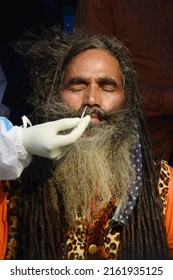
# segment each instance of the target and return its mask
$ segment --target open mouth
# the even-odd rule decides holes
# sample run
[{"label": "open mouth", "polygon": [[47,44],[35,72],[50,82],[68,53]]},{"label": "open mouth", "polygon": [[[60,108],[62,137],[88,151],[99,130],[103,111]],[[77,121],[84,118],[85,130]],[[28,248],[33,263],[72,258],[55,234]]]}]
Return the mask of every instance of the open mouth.
[{"label": "open mouth", "polygon": [[98,123],[100,123],[100,120],[97,114],[93,113],[95,114],[90,114],[91,120],[91,122]]}]

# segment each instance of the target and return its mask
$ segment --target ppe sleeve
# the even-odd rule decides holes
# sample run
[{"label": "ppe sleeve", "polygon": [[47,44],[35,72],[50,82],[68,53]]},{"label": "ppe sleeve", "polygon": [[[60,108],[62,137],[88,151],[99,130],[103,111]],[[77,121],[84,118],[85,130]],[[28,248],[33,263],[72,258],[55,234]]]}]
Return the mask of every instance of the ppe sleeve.
[{"label": "ppe sleeve", "polygon": [[10,121],[3,117],[0,117],[0,180],[10,180],[18,178],[22,172],[24,168],[28,166],[31,161],[31,156],[25,149],[22,143],[22,136],[21,138],[22,131],[22,127],[14,126],[12,125]]}]

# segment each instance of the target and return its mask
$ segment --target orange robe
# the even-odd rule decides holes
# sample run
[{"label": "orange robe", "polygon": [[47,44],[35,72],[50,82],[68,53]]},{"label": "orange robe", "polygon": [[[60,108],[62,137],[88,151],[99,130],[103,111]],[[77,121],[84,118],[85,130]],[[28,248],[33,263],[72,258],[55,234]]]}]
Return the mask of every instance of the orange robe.
[{"label": "orange robe", "polygon": [[4,194],[1,180],[0,182],[0,260],[3,260],[5,258],[6,248],[7,248],[8,232],[7,214],[7,201]]}]

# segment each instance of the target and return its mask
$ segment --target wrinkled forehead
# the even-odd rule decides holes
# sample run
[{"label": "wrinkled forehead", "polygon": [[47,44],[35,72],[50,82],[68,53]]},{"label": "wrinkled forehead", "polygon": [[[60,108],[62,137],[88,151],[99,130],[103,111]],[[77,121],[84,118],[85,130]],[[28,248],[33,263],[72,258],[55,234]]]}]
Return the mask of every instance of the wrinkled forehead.
[{"label": "wrinkled forehead", "polygon": [[108,76],[120,76],[123,85],[123,76],[122,71],[121,71],[119,62],[115,56],[106,50],[102,49],[89,49],[84,51],[83,51],[74,56],[69,62],[64,70],[64,77],[68,74],[73,74],[78,76],[81,75],[85,76],[88,72],[91,75],[96,73],[96,72],[101,75]]}]

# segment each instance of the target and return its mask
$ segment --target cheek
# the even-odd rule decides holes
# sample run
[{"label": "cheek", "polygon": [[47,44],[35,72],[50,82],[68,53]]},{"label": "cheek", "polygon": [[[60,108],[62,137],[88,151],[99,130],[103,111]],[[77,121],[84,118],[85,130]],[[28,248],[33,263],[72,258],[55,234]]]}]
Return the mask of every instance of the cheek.
[{"label": "cheek", "polygon": [[108,111],[113,109],[117,109],[119,108],[124,104],[125,100],[124,94],[120,94],[119,96],[117,93],[117,95],[107,98],[105,96],[104,102],[101,104],[105,104],[102,106],[105,108],[102,108],[106,110],[104,111]]},{"label": "cheek", "polygon": [[78,97],[74,95],[69,93],[64,92],[60,94],[60,100],[61,100],[63,104],[65,104],[71,108],[74,109],[78,110],[79,109],[80,109],[82,103],[79,98],[80,97]]}]

